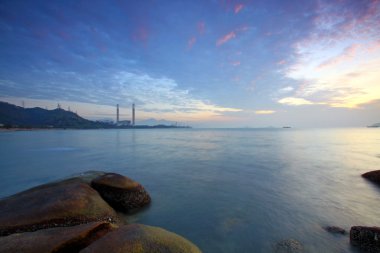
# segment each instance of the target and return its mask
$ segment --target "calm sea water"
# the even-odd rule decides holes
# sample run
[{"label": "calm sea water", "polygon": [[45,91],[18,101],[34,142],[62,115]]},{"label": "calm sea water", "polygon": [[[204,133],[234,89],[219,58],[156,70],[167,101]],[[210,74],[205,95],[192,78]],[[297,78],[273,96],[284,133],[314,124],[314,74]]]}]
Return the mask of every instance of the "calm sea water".
[{"label": "calm sea water", "polygon": [[318,129],[301,130],[293,129],[235,129],[217,130],[185,129],[127,130],[76,130],[5,132],[0,133],[0,197],[4,197],[27,188],[89,170],[100,170],[122,173],[142,183],[151,194],[153,201],[148,210],[125,218],[131,222],[136,222],[162,227],[182,235],[194,242],[205,252],[272,252],[276,242],[284,239],[295,238],[303,244],[307,252],[356,252],[349,245],[349,237],[331,234],[323,230],[323,226],[332,225],[340,226],[348,230],[353,225],[380,226],[380,188],[359,177],[362,173],[380,168],[380,129],[364,129]]}]

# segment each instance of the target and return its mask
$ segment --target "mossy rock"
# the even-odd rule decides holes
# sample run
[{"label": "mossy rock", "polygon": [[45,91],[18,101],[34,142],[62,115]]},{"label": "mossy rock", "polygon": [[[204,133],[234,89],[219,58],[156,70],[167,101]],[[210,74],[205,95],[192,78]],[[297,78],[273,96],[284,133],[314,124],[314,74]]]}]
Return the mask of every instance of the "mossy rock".
[{"label": "mossy rock", "polygon": [[149,204],[151,200],[149,195],[142,185],[135,181],[127,177],[114,173],[107,173],[92,180],[91,185],[94,189],[96,189],[103,198],[106,201],[113,207],[118,210],[124,212],[130,212],[135,211]]},{"label": "mossy rock", "polygon": [[178,235],[161,228],[138,224],[132,224],[123,226],[109,233],[81,251],[79,253],[101,253],[105,252],[114,253],[179,253],[199,253],[201,252],[198,247],[186,239]]},{"label": "mossy rock", "polygon": [[116,212],[103,200],[96,190],[92,189],[88,184],[77,178],[61,181],[36,187],[14,195],[0,201],[0,236],[8,235],[13,233],[22,232],[27,232],[54,227],[63,226],[69,226],[86,223],[94,221],[105,221],[114,222],[118,220]]},{"label": "mossy rock", "polygon": [[103,236],[107,233],[115,229],[115,226],[109,223],[103,222],[94,222],[92,223],[84,224],[71,227],[62,227],[46,229],[33,232],[18,233],[3,237],[0,237],[0,253],[20,252],[25,253],[39,253],[78,252],[89,245],[96,240]]}]

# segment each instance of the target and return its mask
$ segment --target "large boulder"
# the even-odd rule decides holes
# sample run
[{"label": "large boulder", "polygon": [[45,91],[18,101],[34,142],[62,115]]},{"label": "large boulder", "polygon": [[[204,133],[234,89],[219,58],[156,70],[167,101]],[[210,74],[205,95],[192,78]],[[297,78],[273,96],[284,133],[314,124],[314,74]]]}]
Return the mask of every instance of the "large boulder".
[{"label": "large boulder", "polygon": [[44,185],[30,189],[7,198],[0,201],[0,236],[8,235],[13,233],[22,232],[34,231],[42,229],[60,226],[69,226],[86,223],[94,221],[103,221],[114,222],[118,220],[116,212],[104,201],[98,193],[87,184],[80,179],[76,178]]},{"label": "large boulder", "polygon": [[367,252],[380,252],[380,227],[374,227],[356,226],[352,226],[350,232],[350,243],[354,246],[358,247]]},{"label": "large boulder", "polygon": [[376,171],[372,171],[362,174],[362,178],[363,177],[379,185],[380,185],[380,170],[374,170]]},{"label": "large boulder", "polygon": [[182,253],[200,253],[199,248],[184,238],[178,235],[161,228],[137,224],[132,224],[123,226],[107,234],[80,252],[81,253],[101,253],[105,252],[114,253]]},{"label": "large boulder", "polygon": [[84,224],[71,227],[64,227],[45,229],[33,232],[18,233],[3,237],[0,237],[0,253],[18,252],[27,253],[42,253],[65,252],[78,252],[90,244],[115,228],[114,225],[104,222],[94,222],[92,223]]},{"label": "large boulder", "polygon": [[103,198],[113,207],[118,210],[124,212],[129,212],[134,211],[150,203],[151,199],[149,195],[142,185],[138,183],[127,177],[114,173],[107,173],[96,178],[91,182],[91,186],[98,191]]}]

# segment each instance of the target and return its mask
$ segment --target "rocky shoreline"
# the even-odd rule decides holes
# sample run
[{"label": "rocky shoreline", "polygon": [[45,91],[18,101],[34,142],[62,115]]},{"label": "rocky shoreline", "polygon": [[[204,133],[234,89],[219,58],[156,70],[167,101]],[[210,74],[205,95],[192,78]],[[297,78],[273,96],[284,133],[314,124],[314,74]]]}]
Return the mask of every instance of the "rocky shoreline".
[{"label": "rocky shoreline", "polygon": [[149,205],[151,200],[149,195],[142,185],[128,178],[118,174],[112,173],[97,172],[67,179],[35,187],[6,198],[0,201],[0,253],[11,252],[36,253],[51,252],[90,252],[94,253],[107,252],[130,252],[134,253],[155,252],[179,252],[200,253],[199,248],[185,238],[160,228],[139,224],[126,224],[116,211],[126,213],[135,212]]},{"label": "rocky shoreline", "polygon": [[[157,252],[200,253],[200,249],[190,241],[178,235],[161,228],[138,224],[128,224],[119,216],[118,212],[125,213],[137,212],[150,204],[151,198],[143,186],[129,178],[115,173],[97,172],[91,172],[74,177],[51,183],[41,185],[0,200],[0,253],[11,252],[36,253],[53,252],[91,253],[110,252],[125,252],[138,253]],[[350,244],[364,252],[380,252],[380,227],[352,226],[349,232]],[[295,239],[287,239],[277,243],[274,248],[274,252],[305,252],[303,245]],[[362,177],[380,186],[380,170],[364,173]],[[325,226],[325,230],[330,233],[343,236],[347,234],[345,229],[335,226]]]},{"label": "rocky shoreline", "polygon": [[[352,226],[349,232],[349,236],[350,244],[361,252],[366,253],[380,253],[380,227],[372,226],[373,227],[365,226]],[[288,239],[281,241],[274,245],[274,253],[298,253],[307,252],[303,246],[302,243],[294,239]],[[362,177],[379,186],[380,186],[380,170],[375,170],[362,174]],[[344,236],[347,235],[346,230],[340,227],[336,226],[326,226],[322,228],[327,232],[332,234]]]}]

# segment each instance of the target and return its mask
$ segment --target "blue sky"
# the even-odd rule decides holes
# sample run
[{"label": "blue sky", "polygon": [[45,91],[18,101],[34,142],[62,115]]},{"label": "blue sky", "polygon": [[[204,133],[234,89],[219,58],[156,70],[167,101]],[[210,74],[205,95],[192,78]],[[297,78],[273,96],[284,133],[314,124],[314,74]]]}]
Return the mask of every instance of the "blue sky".
[{"label": "blue sky", "polygon": [[115,118],[115,104],[120,104],[123,118],[129,119],[131,103],[136,103],[138,120],[152,118],[183,122],[200,127],[256,127],[289,125],[298,127],[323,126],[363,126],[380,121],[380,1],[343,0],[337,1],[267,1],[234,1],[230,0],[198,1],[151,0],[141,1],[41,1],[1,0],[0,5],[0,99],[20,105],[23,100],[27,107],[40,106],[52,109],[59,103],[64,107],[70,107],[86,118],[95,119]]}]

